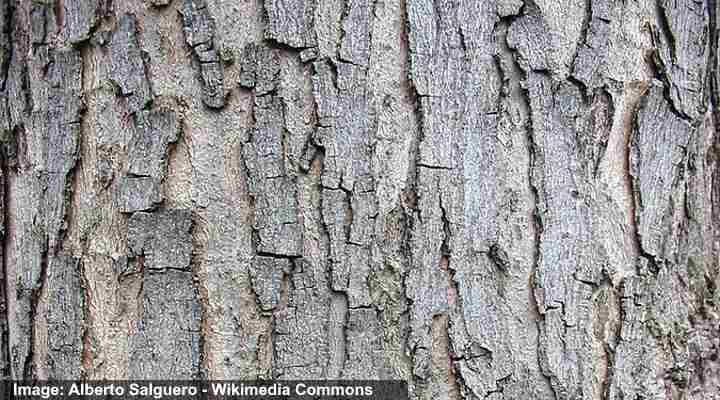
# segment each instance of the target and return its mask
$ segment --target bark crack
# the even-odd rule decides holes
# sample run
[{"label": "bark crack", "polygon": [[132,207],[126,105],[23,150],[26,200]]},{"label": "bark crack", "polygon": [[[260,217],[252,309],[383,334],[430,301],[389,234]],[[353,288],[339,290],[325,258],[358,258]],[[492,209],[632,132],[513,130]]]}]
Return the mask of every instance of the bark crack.
[{"label": "bark crack", "polygon": [[720,79],[718,61],[718,45],[720,42],[720,31],[718,27],[718,4],[717,0],[708,0],[707,4],[709,20],[709,52],[707,72],[707,86],[709,90],[709,106],[712,110],[714,123],[717,132],[720,128]]},{"label": "bark crack", "polygon": [[3,251],[0,255],[1,268],[0,271],[0,346],[0,379],[11,377],[10,365],[10,353],[8,323],[9,321],[9,302],[7,288],[8,273],[6,265],[8,261],[7,256],[8,244],[7,237],[8,233],[9,209],[9,204],[8,197],[10,192],[8,178],[9,173],[5,151],[0,151],[0,182],[2,202],[2,228],[0,231],[0,251]]}]

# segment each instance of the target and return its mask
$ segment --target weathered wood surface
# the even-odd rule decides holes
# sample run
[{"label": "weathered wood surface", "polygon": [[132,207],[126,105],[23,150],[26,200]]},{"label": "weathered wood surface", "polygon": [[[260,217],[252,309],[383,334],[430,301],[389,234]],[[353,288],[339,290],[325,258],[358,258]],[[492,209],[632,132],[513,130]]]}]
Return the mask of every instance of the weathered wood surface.
[{"label": "weathered wood surface", "polygon": [[243,2],[216,0],[0,0],[0,260],[0,377],[17,379],[232,378],[407,379],[414,399],[720,399],[720,98],[718,4],[715,0],[372,0],[262,0]]}]

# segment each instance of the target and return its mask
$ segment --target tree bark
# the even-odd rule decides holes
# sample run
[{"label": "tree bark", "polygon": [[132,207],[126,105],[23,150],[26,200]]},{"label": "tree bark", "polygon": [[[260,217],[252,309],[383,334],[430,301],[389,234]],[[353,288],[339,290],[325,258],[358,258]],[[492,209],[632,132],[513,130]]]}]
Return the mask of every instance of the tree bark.
[{"label": "tree bark", "polygon": [[408,380],[412,399],[720,399],[720,135],[717,4],[715,0],[73,0],[0,0],[1,259],[0,304],[0,376],[13,379],[395,379]]}]

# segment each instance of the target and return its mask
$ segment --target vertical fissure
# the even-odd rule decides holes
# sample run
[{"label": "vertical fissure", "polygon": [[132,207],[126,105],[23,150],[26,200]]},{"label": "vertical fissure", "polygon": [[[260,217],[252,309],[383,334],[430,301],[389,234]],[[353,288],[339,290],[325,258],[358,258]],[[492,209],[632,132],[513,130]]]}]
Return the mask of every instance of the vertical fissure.
[{"label": "vertical fissure", "polygon": [[0,194],[2,201],[2,228],[0,231],[0,242],[2,254],[0,254],[0,346],[0,379],[2,379],[10,377],[10,353],[8,323],[9,312],[7,287],[8,275],[7,266],[8,260],[6,256],[8,246],[7,241],[8,223],[9,219],[8,214],[9,202],[7,198],[9,194],[8,173],[7,158],[4,149],[0,153],[0,186],[3,190]]},{"label": "vertical fissure", "polygon": [[81,280],[84,289],[83,292],[84,303],[83,312],[85,323],[83,328],[82,341],[83,347],[81,355],[81,360],[82,372],[79,379],[90,379],[92,375],[94,353],[92,347],[93,339],[92,335],[93,331],[92,327],[96,325],[93,319],[97,317],[91,311],[91,305],[93,301],[93,293],[91,289],[91,283],[85,270],[85,259],[81,257],[79,264]]},{"label": "vertical fissure", "polygon": [[3,156],[2,164],[0,164],[3,168],[2,184],[3,192],[2,200],[3,206],[2,255],[2,276],[4,279],[2,283],[3,296],[5,296],[1,299],[5,301],[5,309],[2,315],[5,317],[5,330],[3,342],[3,348],[0,352],[5,351],[4,356],[6,360],[5,370],[8,376],[14,379],[22,379],[18,371],[13,371],[13,366],[12,347],[11,341],[17,340],[13,335],[13,324],[15,320],[17,311],[17,304],[15,296],[16,290],[16,265],[10,260],[11,248],[11,241],[9,237],[13,233],[15,220],[11,213],[12,198],[11,181],[14,177],[17,171],[11,171],[6,158],[5,146],[3,146],[3,151],[0,152]]},{"label": "vertical fissure", "polygon": [[671,58],[675,63],[677,60],[677,55],[676,40],[670,25],[670,21],[663,4],[663,0],[656,0],[655,2],[656,22],[659,28],[666,39],[669,43],[668,44],[670,51]]},{"label": "vertical fissure", "polygon": [[65,24],[65,11],[66,13],[65,4],[65,0],[56,0],[54,5],[55,21],[56,27],[58,34],[62,30]]},{"label": "vertical fissure", "polygon": [[720,81],[718,61],[718,46],[720,43],[720,31],[718,27],[718,4],[717,0],[707,0],[709,23],[709,51],[707,73],[707,86],[709,90],[709,106],[714,117],[714,125],[717,132],[720,127]]},{"label": "vertical fissure", "polygon": [[640,194],[635,185],[632,169],[632,144],[637,122],[637,114],[644,95],[648,86],[640,84],[634,88],[633,98],[626,105],[625,111],[624,130],[625,134],[624,147],[625,151],[624,160],[625,183],[629,201],[630,208],[629,212],[630,216],[628,219],[631,228],[635,253],[639,255],[642,254],[642,247],[639,235],[637,216],[638,216],[639,198]]},{"label": "vertical fissure", "polygon": [[[528,283],[530,314],[534,316],[537,341],[536,360],[540,370],[539,375],[545,383],[547,390],[556,399],[561,397],[553,383],[553,378],[543,367],[543,349],[540,343],[540,339],[543,335],[545,304],[541,304],[544,299],[538,298],[539,282],[539,271],[542,254],[541,247],[543,229],[543,221],[541,213],[541,205],[543,193],[541,193],[541,182],[537,182],[536,171],[538,160],[538,151],[535,139],[532,110],[529,89],[527,83],[531,71],[526,71],[518,61],[518,50],[511,48],[508,42],[508,32],[510,25],[519,16],[511,16],[501,21],[501,38],[498,42],[506,65],[507,82],[504,86],[504,90],[508,92],[508,97],[517,107],[518,115],[512,115],[515,124],[522,123],[527,154],[528,154],[527,174],[531,207],[529,218],[529,224],[532,228],[532,263],[528,279]],[[524,0],[520,14],[521,16],[539,8],[533,0]]]},{"label": "vertical fissure", "polygon": [[49,260],[49,244],[47,240],[43,242],[43,248],[40,257],[40,268],[39,287],[30,289],[29,312],[27,316],[29,328],[29,337],[26,338],[27,344],[27,353],[22,363],[23,373],[22,378],[30,380],[37,379],[34,375],[36,370],[33,361],[35,356],[37,328],[37,312],[38,306],[41,300],[43,291],[46,286]]},{"label": "vertical fissure", "polygon": [[[12,25],[14,21],[13,15],[14,11],[13,2],[8,0],[4,0],[0,6],[0,19],[0,40],[0,67],[0,96],[5,96],[6,85],[11,61],[13,53],[13,40],[11,40]],[[1,116],[5,111],[3,110],[0,114]]]},{"label": "vertical fissure", "polygon": [[[12,125],[9,117],[10,107],[7,103],[7,82],[14,53],[14,41],[12,36],[15,20],[15,1],[5,0],[0,5],[0,42],[0,108],[0,129],[2,148],[0,152],[0,188],[2,188],[2,226],[1,233],[0,276],[0,347],[0,379],[12,377],[12,370],[10,337],[11,307],[10,296],[14,295],[14,277],[10,277],[11,273],[9,266],[8,248],[10,243],[7,238],[9,233],[10,184],[8,155],[7,153],[9,136],[14,135],[17,131]],[[2,121],[5,117],[8,121]]]}]

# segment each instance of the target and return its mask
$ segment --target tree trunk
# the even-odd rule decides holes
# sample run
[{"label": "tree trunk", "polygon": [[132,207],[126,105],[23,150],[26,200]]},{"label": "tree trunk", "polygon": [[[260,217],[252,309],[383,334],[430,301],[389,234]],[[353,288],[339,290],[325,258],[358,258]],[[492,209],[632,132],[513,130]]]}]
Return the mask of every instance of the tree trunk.
[{"label": "tree trunk", "polygon": [[2,280],[0,287],[0,375],[14,379],[326,379],[401,379],[409,382],[413,399],[720,399],[720,136],[717,0],[0,0],[0,129],[2,133]]}]

